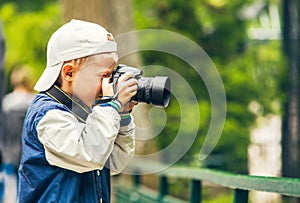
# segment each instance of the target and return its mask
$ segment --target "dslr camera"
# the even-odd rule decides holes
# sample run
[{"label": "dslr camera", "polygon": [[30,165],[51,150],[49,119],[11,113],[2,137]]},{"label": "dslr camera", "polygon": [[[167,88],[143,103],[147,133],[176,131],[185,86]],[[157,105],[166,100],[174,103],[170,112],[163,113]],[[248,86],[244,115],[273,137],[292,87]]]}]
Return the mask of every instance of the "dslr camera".
[{"label": "dslr camera", "polygon": [[153,106],[165,108],[168,106],[170,100],[170,96],[171,82],[169,77],[155,76],[157,77],[143,77],[143,71],[139,70],[139,69],[121,64],[119,64],[112,74],[110,83],[111,82],[113,82],[114,92],[116,92],[116,88],[117,82],[120,76],[125,73],[127,72],[131,72],[133,73],[133,77],[138,80],[138,84],[137,93],[133,98],[132,96],[132,100],[139,102],[141,102],[153,105]]}]

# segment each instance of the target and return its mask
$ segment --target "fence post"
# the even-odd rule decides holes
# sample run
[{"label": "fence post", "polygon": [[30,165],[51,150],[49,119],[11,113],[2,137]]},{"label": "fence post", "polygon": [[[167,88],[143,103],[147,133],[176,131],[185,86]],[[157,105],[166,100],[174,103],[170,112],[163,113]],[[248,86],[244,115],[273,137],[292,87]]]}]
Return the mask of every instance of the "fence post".
[{"label": "fence post", "polygon": [[234,191],[234,203],[248,203],[248,192],[250,191],[246,190],[236,189]]},{"label": "fence post", "polygon": [[201,203],[202,197],[201,199],[202,195],[202,188],[201,181],[199,180],[194,180],[194,178],[191,182],[190,197],[190,203]]},{"label": "fence post", "polygon": [[141,182],[139,173],[137,173],[133,175],[133,182],[135,187],[138,187],[139,186]]},{"label": "fence post", "polygon": [[159,196],[158,198],[159,202],[163,202],[163,200],[164,196],[168,194],[168,184],[167,177],[165,176],[161,176],[159,180]]}]

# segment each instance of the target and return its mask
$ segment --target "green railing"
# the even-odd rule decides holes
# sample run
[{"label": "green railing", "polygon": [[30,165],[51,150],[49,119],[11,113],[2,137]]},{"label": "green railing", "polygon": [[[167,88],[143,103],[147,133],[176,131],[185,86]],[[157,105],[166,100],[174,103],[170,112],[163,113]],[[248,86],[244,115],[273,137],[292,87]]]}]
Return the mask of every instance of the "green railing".
[{"label": "green railing", "polygon": [[[136,171],[132,177],[134,187],[125,189],[117,186],[116,191],[116,202],[140,202],[138,203],[149,202],[184,202],[177,199],[172,199],[168,195],[169,186],[168,179],[172,177],[190,179],[190,203],[200,203],[202,199],[202,182],[208,182],[227,188],[234,190],[233,203],[248,203],[248,191],[261,191],[277,193],[285,196],[300,197],[300,179],[287,178],[244,175],[209,169],[201,168],[193,168],[173,166],[156,174],[159,178],[159,188],[157,193],[154,192],[150,194],[148,190],[143,190],[142,188],[139,174],[143,174],[143,168],[151,167],[153,168],[159,165],[147,162],[145,163],[138,163],[133,167],[130,170]],[[124,201],[122,201],[122,193],[125,197]]]}]

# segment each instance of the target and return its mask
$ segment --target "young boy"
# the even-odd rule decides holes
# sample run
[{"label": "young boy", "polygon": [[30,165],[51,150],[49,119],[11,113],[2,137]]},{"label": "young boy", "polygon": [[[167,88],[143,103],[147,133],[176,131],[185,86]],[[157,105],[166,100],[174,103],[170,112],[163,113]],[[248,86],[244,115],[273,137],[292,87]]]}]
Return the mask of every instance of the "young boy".
[{"label": "young boy", "polygon": [[[129,113],[135,104],[129,100],[137,93],[137,80],[132,77],[132,73],[125,73],[119,79],[117,85],[117,92],[113,92],[113,88],[109,80],[118,60],[116,52],[118,47],[111,34],[101,26],[93,23],[77,20],[71,20],[56,31],[49,40],[47,48],[47,66],[35,86],[35,90],[39,91],[28,110],[24,124],[22,138],[22,157],[19,169],[19,202],[110,202],[110,174],[121,172],[134,155],[134,127],[133,120]],[[101,104],[94,105],[96,99],[102,99]]]}]

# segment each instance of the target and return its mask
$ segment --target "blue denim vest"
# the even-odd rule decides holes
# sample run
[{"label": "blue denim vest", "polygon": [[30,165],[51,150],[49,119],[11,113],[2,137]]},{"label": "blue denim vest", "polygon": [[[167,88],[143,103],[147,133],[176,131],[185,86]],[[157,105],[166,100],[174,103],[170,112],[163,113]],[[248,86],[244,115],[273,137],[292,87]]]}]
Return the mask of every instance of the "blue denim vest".
[{"label": "blue denim vest", "polygon": [[20,166],[18,171],[19,179],[19,192],[18,201],[21,203],[26,202],[30,203],[35,202],[49,202],[66,203],[85,202],[90,203],[97,202],[110,203],[110,171],[107,167],[100,170],[83,173],[79,173],[51,165],[47,162],[43,145],[39,141],[36,129],[39,122],[48,110],[57,109],[65,111],[70,111],[64,105],[56,102],[45,94],[41,93],[36,96],[27,113],[24,123],[22,137],[22,156]]}]

